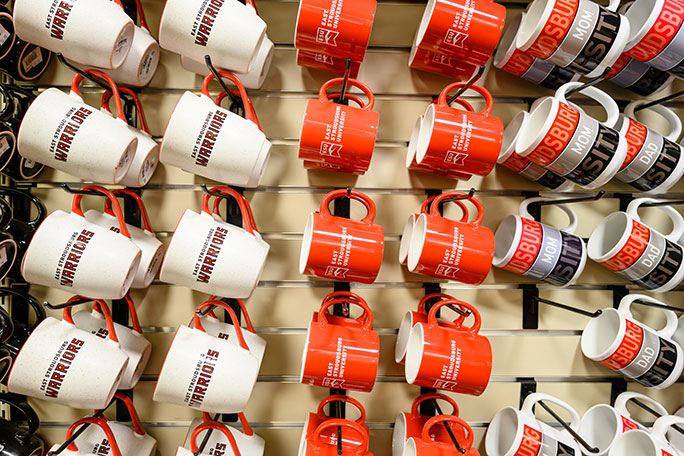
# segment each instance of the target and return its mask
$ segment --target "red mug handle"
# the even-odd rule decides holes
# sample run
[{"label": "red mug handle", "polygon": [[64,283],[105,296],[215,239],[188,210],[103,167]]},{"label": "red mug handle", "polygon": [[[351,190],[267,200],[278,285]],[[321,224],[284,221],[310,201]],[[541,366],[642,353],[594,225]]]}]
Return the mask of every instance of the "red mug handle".
[{"label": "red mug handle", "polygon": [[[237,192],[233,191],[234,192],[226,192],[228,193],[237,200],[239,205],[240,205],[240,199],[244,205],[239,207],[244,211],[242,216],[246,215],[254,231],[258,231],[256,225],[251,207],[249,203],[244,196]],[[220,208],[220,204],[223,198],[216,198],[214,201],[212,213],[221,217]],[[214,187],[209,190],[212,191],[217,191],[221,192],[221,190],[228,189],[233,190],[228,187]],[[208,205],[208,198],[207,203]]]},{"label": "red mug handle", "polygon": [[473,441],[473,435],[472,428],[465,421],[458,417],[453,415],[438,415],[430,418],[425,424],[422,431],[422,439],[426,442],[432,441],[430,434],[431,428],[437,424],[444,423],[451,427],[448,423],[453,423],[463,428],[467,431],[466,433],[465,442],[458,442],[464,450],[468,451],[471,449]]},{"label": "red mug handle", "polygon": [[[113,398],[122,402],[126,407],[134,427],[135,433],[139,436],[143,436],[147,434],[143,426],[136,409],[130,397],[122,392],[116,392]],[[98,413],[97,409],[95,412]]]},{"label": "red mug handle", "polygon": [[249,351],[249,348],[246,343],[241,329],[239,320],[233,309],[229,305],[222,301],[217,300],[213,301],[210,300],[203,303],[198,306],[194,315],[194,328],[206,333],[206,331],[202,325],[200,318],[199,312],[205,308],[211,306],[216,306],[221,307],[227,311],[235,328],[239,343],[242,348]]},{"label": "red mug handle", "polygon": [[[454,203],[459,206],[462,211],[463,215],[459,221],[463,223],[467,223],[469,216],[468,210],[466,205],[460,200],[455,200]],[[429,213],[428,208],[434,200],[438,195],[433,195],[426,199],[421,206],[420,213]]]},{"label": "red mug handle", "polygon": [[[254,434],[253,429],[252,429],[243,412],[238,412],[238,417],[242,425],[244,432],[245,436],[253,436]],[[203,418],[204,422],[210,422],[215,421],[211,417],[209,413],[203,411]]]},{"label": "red mug handle", "polygon": [[[447,202],[456,197],[461,197],[465,195],[465,193],[456,191],[451,191],[440,194],[436,197],[431,204],[430,213],[431,216],[441,216],[439,212],[439,204],[443,202]],[[480,226],[484,216],[484,208],[480,202],[475,197],[468,197],[467,200],[474,204],[477,210],[477,217],[470,223],[476,226]],[[463,198],[459,200],[455,200],[454,202],[462,202]]]},{"label": "red mug handle", "polygon": [[149,32],[150,31],[147,23],[145,14],[144,10],[142,6],[141,0],[136,0],[136,5],[138,16],[140,20],[140,26]]},{"label": "red mug handle", "polygon": [[366,208],[368,213],[361,221],[372,225],[376,214],[376,207],[371,198],[364,194],[355,190],[348,191],[344,189],[339,190],[335,190],[327,194],[323,199],[320,206],[319,211],[323,216],[332,216],[329,209],[329,204],[335,199],[346,197],[360,201]]},{"label": "red mug handle", "polygon": [[364,428],[358,423],[344,419],[328,419],[318,426],[314,432],[313,443],[315,448],[322,448],[326,445],[323,441],[321,435],[325,429],[340,427],[346,428],[361,436],[361,442],[357,449],[353,450],[355,454],[366,454],[368,446],[368,436]]},{"label": "red mug handle", "polygon": [[[259,129],[263,131],[258,120],[253,104],[250,99],[247,99],[247,103],[245,105],[245,109],[249,111],[253,117],[255,122]],[[228,95],[227,91],[222,91],[218,96],[216,102],[216,106],[221,106],[222,102]],[[236,96],[240,96],[239,90],[234,89],[230,92]],[[242,103],[245,103],[244,99]]]},{"label": "red mug handle", "polygon": [[[436,297],[442,298],[446,300],[451,299],[455,299],[451,296],[443,293],[433,293],[423,297],[418,305],[418,313],[425,315],[428,313],[425,307],[429,299],[438,298]],[[444,325],[454,327],[458,327],[460,328],[462,324],[466,317],[466,315],[460,315],[457,319],[450,323],[444,323]]]},{"label": "red mug handle", "polygon": [[[126,225],[121,208],[114,194],[109,190],[103,187],[94,185],[81,187],[81,190],[90,190],[104,194],[111,202],[116,217],[119,224],[120,234],[121,234],[130,239],[131,237]],[[80,194],[76,194],[72,202],[72,212],[80,216],[85,218],[84,214],[81,208],[81,202],[84,195]]]},{"label": "red mug handle", "polygon": [[344,298],[338,298],[326,301],[324,301],[318,313],[318,324],[322,327],[330,324],[327,319],[327,311],[329,307],[338,304],[345,304],[345,303],[357,305],[363,309],[364,313],[355,320],[361,323],[364,330],[371,331],[373,326],[373,315],[369,305],[368,305],[366,301],[359,297],[359,299],[351,300]]},{"label": "red mug handle", "polygon": [[[78,427],[84,424],[93,424],[99,426],[104,432],[112,450],[113,456],[122,456],[121,452],[115,437],[105,418],[103,417],[86,417],[77,421],[71,425],[67,432],[67,440],[71,438],[77,427]],[[70,451],[74,451],[78,452],[78,448],[74,441],[66,448]]]},{"label": "red mug handle", "polygon": [[353,398],[345,395],[331,395],[324,399],[319,405],[317,411],[317,416],[321,419],[326,420],[330,418],[329,416],[325,414],[324,409],[325,406],[334,402],[344,402],[352,405],[358,409],[360,413],[360,417],[355,420],[356,423],[363,425],[365,421],[366,417],[366,413],[364,408],[360,402]]},{"label": "red mug handle", "polygon": [[[486,116],[489,116],[493,107],[493,99],[489,91],[480,85],[476,84],[472,84],[469,88],[479,93],[484,99],[486,104],[485,109],[480,113]],[[442,90],[438,99],[438,105],[444,107],[448,107],[447,100],[447,96],[450,91],[456,89],[466,87],[469,83],[464,81],[460,82],[456,82],[448,85]]]},{"label": "red mug handle", "polygon": [[209,430],[215,430],[223,433],[227,438],[231,446],[234,455],[239,456],[241,455],[234,437],[227,427],[221,423],[212,420],[207,422],[202,423],[194,429],[191,435],[191,451],[194,453],[198,453],[199,449],[197,442],[197,438],[202,431]]},{"label": "red mug handle", "polygon": [[[106,302],[101,299],[93,299],[95,305],[100,307],[101,312],[104,316],[109,334],[108,335],[110,340],[118,345],[119,343],[112,317],[110,310]],[[63,320],[75,326],[72,316],[72,307],[68,307],[63,310]],[[89,299],[78,295],[69,299],[67,303],[75,302],[84,299]]]},{"label": "red mug handle", "polygon": [[[374,95],[368,86],[361,82],[352,78],[348,78],[348,84],[358,88],[368,97],[368,103],[361,103],[361,109],[371,112],[374,106],[375,99]],[[335,78],[324,83],[319,92],[319,100],[322,102],[328,102],[329,98],[327,94],[328,89],[334,86],[343,84],[345,78]]]},{"label": "red mug handle", "polygon": [[[95,76],[105,80],[109,85],[114,97],[117,111],[117,117],[127,124],[127,121],[123,111],[120,95],[118,87],[112,78],[100,70],[91,69],[87,69],[82,71],[92,76]],[[79,87],[81,83],[85,78],[83,75],[77,73],[72,80],[71,92],[81,97]]]},{"label": "red mug handle", "polygon": [[[324,298],[323,303],[333,300],[337,300],[343,298],[347,300],[360,301],[366,301],[358,295],[354,293],[345,291],[337,291],[329,294]],[[365,312],[356,320],[363,324],[368,319],[369,315]],[[343,301],[343,303],[348,303],[352,301]]]},{"label": "red mug handle", "polygon": [[[225,196],[235,199],[240,209],[243,221],[243,228],[252,235],[257,230],[253,223],[253,218],[250,217],[251,211],[251,207],[248,211],[246,201],[242,195],[229,187],[213,187],[210,191],[219,193]],[[212,213],[209,208],[209,200],[213,195],[205,194],[203,198],[202,207],[202,212],[211,215]]]},{"label": "red mug handle", "polygon": [[[481,316],[475,307],[468,303],[452,298],[450,299],[446,299],[439,302],[432,306],[428,315],[428,326],[438,326],[436,314],[439,309],[447,305],[455,305],[471,311],[475,320],[471,327],[465,329],[473,335],[477,334],[481,328]],[[458,328],[462,328],[462,325],[458,324],[458,322],[462,317],[459,318],[452,323]]]},{"label": "red mug handle", "polygon": [[459,416],[459,408],[457,404],[454,399],[448,396],[438,393],[425,393],[427,394],[422,394],[415,399],[412,405],[411,414],[415,416],[420,415],[418,408],[422,403],[428,400],[435,400],[439,399],[448,402],[452,406],[453,410],[451,415],[455,416]]},{"label": "red mug handle", "polygon": [[[128,292],[124,298],[127,302],[129,312],[132,324],[132,330],[136,332],[141,335],[143,334],[142,330],[134,303]],[[94,310],[102,314],[104,314],[100,304],[96,301],[94,306]]]},{"label": "red mug handle", "polygon": [[[143,224],[144,230],[154,234],[154,231],[151,226],[147,210],[141,197],[136,193],[128,189],[118,189],[111,192],[115,195],[128,195],[133,198],[138,206],[141,216]],[[109,215],[114,216],[112,209],[112,201],[106,198],[104,208],[104,212]]]},{"label": "red mug handle", "polygon": [[[256,331],[249,316],[245,303],[242,299],[236,299],[239,305],[248,331],[256,335]],[[218,300],[218,296],[213,295],[209,297],[209,301]],[[215,318],[217,318],[212,309],[208,315],[212,315]]]},{"label": "red mug handle", "polygon": [[[140,130],[150,135],[152,135],[148,125],[144,111],[143,106],[137,94],[130,89],[126,87],[122,87],[118,89],[120,93],[124,93],[132,97],[134,101],[138,114],[141,126]],[[101,109],[111,113],[109,105],[110,101],[112,97],[112,91],[108,90],[103,93],[101,104]]]},{"label": "red mug handle", "polygon": [[[250,101],[245,88],[239,78],[229,71],[221,70],[217,70],[217,74],[221,77],[231,80],[236,85],[241,99],[246,107],[251,105],[251,101]],[[203,94],[211,98],[209,90],[209,83],[215,79],[213,73],[208,73],[203,82],[202,94]],[[258,120],[254,111],[249,109],[245,109],[247,119],[258,125]]]}]

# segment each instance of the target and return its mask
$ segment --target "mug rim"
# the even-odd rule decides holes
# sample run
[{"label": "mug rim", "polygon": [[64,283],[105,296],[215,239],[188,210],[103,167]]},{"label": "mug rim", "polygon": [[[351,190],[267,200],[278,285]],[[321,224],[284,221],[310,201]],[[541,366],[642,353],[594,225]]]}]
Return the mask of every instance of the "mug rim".
[{"label": "mug rim", "polygon": [[303,235],[302,244],[300,253],[299,268],[299,273],[304,274],[307,269],[311,252],[311,249],[313,241],[313,235],[315,219],[315,214],[313,212],[309,214]]},{"label": "mug rim", "polygon": [[493,56],[493,65],[497,68],[502,69],[509,61],[513,55],[518,49],[516,45],[516,38],[520,29],[520,26],[526,14],[524,11],[511,21],[506,30],[501,37],[496,51]]},{"label": "mug rim", "polygon": [[[606,410],[610,412],[613,419],[613,423],[608,423],[608,425],[613,427],[612,437],[605,447],[595,454],[598,456],[605,456],[621,433],[619,428],[620,420],[623,415],[617,411],[614,407],[608,404],[600,403],[602,404],[597,404],[588,409],[582,417],[577,432],[586,439],[589,444],[598,447],[598,445],[595,440],[593,441],[586,438],[589,430],[597,429],[597,424],[593,415],[599,410]],[[594,419],[593,423],[588,423],[588,416]],[[606,430],[601,428],[599,434],[606,434]],[[601,423],[605,423],[605,417],[601,417]]]},{"label": "mug rim", "polygon": [[414,41],[417,47],[421,47],[422,42],[431,22],[433,14],[437,4],[437,0],[428,0],[428,4],[427,4],[422,17],[421,16],[421,21],[417,30]]},{"label": "mug rim", "polygon": [[[521,237],[522,229],[521,217],[517,214],[509,214],[501,221],[494,235],[495,239],[495,246],[493,260],[493,266],[500,268],[506,267],[517,250],[517,247]],[[498,239],[502,239],[503,233],[499,234],[500,230],[508,227],[503,224],[507,223],[511,220],[515,221],[513,236],[504,256],[497,256],[497,248],[500,244],[496,243]],[[533,221],[542,225],[542,224],[533,220]]]},{"label": "mug rim", "polygon": [[[551,14],[556,4],[556,0],[534,0],[525,12],[525,16],[521,21],[515,41],[515,47],[524,52],[530,48],[538,38],[546,25]],[[531,20],[537,20],[533,27],[529,25]],[[543,9],[539,5],[543,5]]]},{"label": "mug rim", "polygon": [[410,272],[414,272],[418,265],[423,252],[425,241],[427,234],[427,214],[421,213],[415,221],[410,240],[407,259],[407,266]]},{"label": "mug rim", "polygon": [[398,256],[399,262],[402,265],[407,263],[408,257],[408,252],[410,247],[410,243],[412,234],[416,220],[416,214],[411,214],[408,219],[404,227],[401,237]]},{"label": "mug rim", "polygon": [[[662,8],[664,4],[664,0],[636,0],[624,14],[630,26],[630,31],[625,48],[625,53],[638,45],[651,29],[662,12]],[[647,14],[643,14],[643,9],[636,10],[635,6],[646,3]],[[638,28],[633,26],[633,23],[637,23],[642,22]]]},{"label": "mug rim", "polygon": [[[614,354],[621,344],[623,340],[626,327],[626,321],[627,317],[614,308],[606,308],[602,310],[602,314],[590,320],[583,330],[580,343],[582,352],[586,357],[594,361],[599,362],[604,361]],[[612,342],[603,350],[595,349],[596,340],[596,334],[602,332],[600,326],[600,321],[608,319],[606,318],[618,319],[618,324],[617,333],[613,338]],[[634,321],[643,329],[644,324]],[[619,337],[622,333],[623,337]]]},{"label": "mug rim", "polygon": [[528,112],[523,110],[514,116],[504,129],[502,141],[501,152],[497,160],[497,164],[502,164],[516,152],[516,145],[520,136],[520,133],[525,122],[529,116]]},{"label": "mug rim", "polygon": [[[551,127],[555,121],[560,104],[560,101],[554,96],[549,96],[541,99],[538,104],[530,113],[518,134],[515,144],[516,153],[522,157],[529,155],[542,141],[546,136]],[[537,129],[531,126],[541,123],[541,128]],[[542,123],[538,120],[541,116]]]},{"label": "mug rim", "polygon": [[[598,263],[602,263],[610,259],[620,252],[631,236],[633,225],[636,220],[630,215],[623,211],[618,211],[606,216],[592,232],[589,237],[588,241],[586,245],[588,257]],[[608,249],[603,248],[603,243],[609,226],[616,218],[621,218],[624,222],[624,227],[622,233],[612,247]],[[651,232],[652,230],[648,225],[644,224]]]}]

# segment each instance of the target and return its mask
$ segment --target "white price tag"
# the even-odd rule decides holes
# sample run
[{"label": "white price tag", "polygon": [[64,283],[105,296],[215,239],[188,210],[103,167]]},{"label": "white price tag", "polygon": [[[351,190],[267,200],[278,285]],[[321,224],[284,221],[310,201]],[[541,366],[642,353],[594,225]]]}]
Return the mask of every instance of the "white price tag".
[{"label": "white price tag", "polygon": [[0,26],[0,46],[5,44],[8,39],[13,35],[8,31],[1,25]]},{"label": "white price tag", "polygon": [[38,46],[25,56],[22,62],[22,66],[25,73],[29,72],[32,69],[43,62],[43,58],[41,50]]}]

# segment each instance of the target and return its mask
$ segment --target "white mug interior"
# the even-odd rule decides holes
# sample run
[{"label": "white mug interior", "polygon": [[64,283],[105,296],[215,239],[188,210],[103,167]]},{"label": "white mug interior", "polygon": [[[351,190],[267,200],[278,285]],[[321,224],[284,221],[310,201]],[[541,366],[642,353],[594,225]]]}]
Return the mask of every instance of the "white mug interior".
[{"label": "white mug interior", "polygon": [[581,341],[581,348],[584,355],[593,360],[600,361],[606,359],[617,349],[621,342],[618,337],[621,332],[621,328],[625,325],[624,320],[620,313],[616,310],[611,308],[607,308],[597,317],[592,318],[582,332]]},{"label": "white mug interior", "polygon": [[625,15],[629,22],[630,26],[630,33],[628,42],[625,49],[629,50],[641,41],[652,27],[661,11],[664,0],[636,0],[627,10]]},{"label": "white mug interior", "polygon": [[414,324],[413,319],[413,314],[409,311],[403,316],[397,335],[395,347],[395,363],[402,363],[407,353],[407,348],[410,334]]},{"label": "white mug interior", "polygon": [[408,383],[411,384],[416,380],[422,363],[424,348],[424,328],[422,323],[419,323],[414,326],[409,335],[406,352],[405,367],[405,376]]},{"label": "white mug interior", "polygon": [[529,5],[525,16],[522,20],[515,40],[515,44],[518,49],[525,51],[530,48],[545,26],[547,21],[553,10],[556,3],[554,0],[535,0]]},{"label": "white mug interior", "polygon": [[505,407],[496,414],[488,427],[485,439],[486,448],[488,456],[504,456],[509,454],[517,440],[520,426],[519,411],[511,407]]},{"label": "white mug interior", "polygon": [[582,418],[578,433],[591,445],[599,449],[600,453],[593,453],[599,456],[605,455],[613,444],[619,434],[619,425],[617,412],[610,406],[606,404],[598,404],[589,409]]},{"label": "white mug interior", "polygon": [[403,456],[406,443],[406,419],[404,413],[399,413],[396,418],[394,423],[392,439],[392,456]]},{"label": "white mug interior", "polygon": [[517,114],[514,117],[505,127],[502,143],[501,151],[496,163],[500,164],[506,161],[516,150],[516,144],[524,123],[528,119],[528,114],[526,111],[522,111]]},{"label": "white mug interior", "polygon": [[589,258],[597,262],[603,262],[613,257],[622,247],[627,241],[631,235],[631,219],[629,215],[624,212],[616,212],[604,218],[591,234],[587,243],[587,250]]},{"label": "white mug interior", "polygon": [[538,102],[521,128],[515,144],[515,149],[518,154],[522,156],[529,155],[534,149],[543,139],[555,120],[555,116],[552,114],[558,106],[558,101],[552,97],[547,97]]},{"label": "white mug interior", "polygon": [[300,255],[299,268],[299,273],[303,275],[307,267],[309,258],[312,241],[314,226],[315,214],[311,213],[308,217],[304,232],[303,237]]},{"label": "white mug interior", "polygon": [[646,432],[639,430],[633,430],[625,433],[617,438],[609,453],[610,456],[630,456],[634,455],[645,456],[660,456],[655,444],[651,438]]},{"label": "white mug interior", "polygon": [[507,28],[501,38],[494,56],[493,61],[494,67],[501,68],[506,64],[517,49],[516,44],[516,38],[521,22],[525,16],[525,12],[522,12],[508,24]]},{"label": "white mug interior", "polygon": [[405,264],[407,261],[410,245],[411,238],[416,218],[413,213],[408,219],[402,232],[399,250],[398,258],[400,264]]},{"label": "white mug interior", "polygon": [[517,243],[520,238],[522,230],[521,224],[519,216],[508,214],[499,225],[495,233],[495,250],[492,264],[496,267],[504,267],[511,259],[517,248]]},{"label": "white mug interior", "polygon": [[407,150],[406,161],[406,167],[409,168],[415,159],[418,146],[418,142],[423,122],[423,116],[419,117],[414,125],[408,146]]}]

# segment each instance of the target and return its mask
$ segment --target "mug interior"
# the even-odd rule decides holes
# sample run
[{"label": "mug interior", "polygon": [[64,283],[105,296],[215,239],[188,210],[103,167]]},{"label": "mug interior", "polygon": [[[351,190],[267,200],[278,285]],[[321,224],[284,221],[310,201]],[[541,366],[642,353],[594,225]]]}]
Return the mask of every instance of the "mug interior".
[{"label": "mug interior", "polygon": [[510,23],[501,38],[497,49],[495,53],[493,62],[495,67],[499,68],[501,65],[505,65],[517,48],[515,45],[515,40],[522,20],[526,13],[521,13],[514,19]]},{"label": "mug interior", "polygon": [[404,316],[401,322],[398,333],[396,341],[395,350],[395,362],[400,363],[404,358],[406,354],[409,338],[411,331],[413,323],[412,312],[407,312]]},{"label": "mug interior", "polygon": [[299,273],[303,274],[306,268],[308,261],[310,253],[311,246],[313,234],[314,224],[314,218],[315,214],[311,213],[308,218],[303,237],[301,250],[300,254],[299,269]]},{"label": "mug interior", "polygon": [[418,142],[420,135],[421,129],[423,122],[422,116],[417,119],[412,132],[407,150],[406,161],[406,166],[408,169],[415,159],[418,146]]},{"label": "mug interior", "polygon": [[530,5],[525,13],[525,16],[520,25],[515,42],[517,48],[522,48],[526,43],[528,48],[533,42],[533,38],[536,39],[535,35],[539,33],[545,25],[547,18],[554,7],[556,2],[552,0],[534,0]]},{"label": "mug interior", "polygon": [[406,422],[404,413],[400,413],[397,417],[394,424],[392,442],[392,456],[403,456],[403,452],[406,445]]},{"label": "mug interior", "polygon": [[427,152],[434,128],[436,112],[434,104],[430,104],[425,112],[420,130],[418,136],[418,140],[416,146],[416,154],[415,159],[418,164],[421,164],[425,157]]},{"label": "mug interior", "polygon": [[406,443],[404,449],[404,453],[403,451],[402,456],[415,456],[417,455],[417,451],[416,444],[414,438],[410,438]]},{"label": "mug interior", "polygon": [[554,120],[551,114],[552,109],[554,105],[554,100],[551,96],[539,102],[535,108],[531,112],[527,120],[519,133],[515,146],[516,152],[525,151],[532,148],[535,143],[541,140]]},{"label": "mug interior", "polygon": [[582,418],[579,431],[579,434],[591,445],[598,448],[602,452],[607,451],[613,443],[618,434],[618,425],[617,416],[614,410],[609,406],[605,404],[599,404],[588,410]]},{"label": "mug interior", "polygon": [[410,271],[412,271],[416,268],[422,252],[427,230],[427,218],[426,214],[421,214],[417,219],[414,225],[411,236],[410,243],[408,250],[407,265]]},{"label": "mug interior", "polygon": [[639,430],[633,430],[621,435],[615,442],[611,449],[610,454],[621,455],[658,456],[658,451],[652,439],[646,432]]},{"label": "mug interior", "polygon": [[429,0],[421,20],[416,36],[415,40],[416,44],[420,44],[428,28],[434,10],[437,2],[437,0]]},{"label": "mug interior", "polygon": [[405,374],[407,382],[411,385],[416,379],[422,362],[424,347],[424,329],[423,324],[419,323],[411,329],[408,339],[406,354],[405,369]]},{"label": "mug interior", "polygon": [[491,456],[501,456],[509,454],[515,442],[520,424],[517,410],[510,407],[506,407],[497,413],[489,425],[486,436],[486,446],[487,454]]},{"label": "mug interior", "polygon": [[514,244],[516,239],[520,234],[521,229],[518,222],[518,218],[514,214],[510,214],[504,218],[495,232],[495,249],[493,261],[493,265],[497,267],[501,267],[506,265],[512,256],[517,246]]},{"label": "mug interior", "polygon": [[501,163],[510,157],[515,151],[516,143],[523,125],[523,123],[528,115],[525,111],[521,111],[505,126],[503,137],[501,151],[498,162]]},{"label": "mug interior", "polygon": [[595,261],[604,261],[618,252],[612,252],[622,245],[631,234],[631,230],[627,230],[630,220],[627,214],[623,212],[616,212],[603,219],[590,235],[587,245],[588,256]]},{"label": "mug interior", "polygon": [[406,262],[408,256],[411,238],[414,227],[415,221],[415,215],[412,214],[408,219],[402,233],[401,238],[399,250],[399,262],[402,264]]},{"label": "mug interior", "polygon": [[659,1],[657,0],[637,0],[630,6],[625,15],[629,22],[630,26],[630,36],[629,38],[630,44],[637,44],[646,34],[650,27],[651,23],[655,18],[654,13],[658,14],[657,8]]},{"label": "mug interior", "polygon": [[620,334],[621,316],[615,309],[604,309],[601,315],[591,319],[583,331],[581,338],[581,348],[584,355],[592,359],[601,360],[607,358],[611,353],[612,346],[616,343],[616,337]]}]

